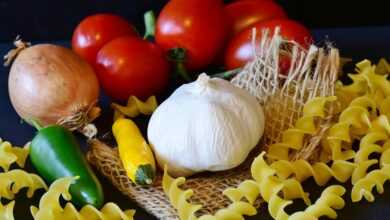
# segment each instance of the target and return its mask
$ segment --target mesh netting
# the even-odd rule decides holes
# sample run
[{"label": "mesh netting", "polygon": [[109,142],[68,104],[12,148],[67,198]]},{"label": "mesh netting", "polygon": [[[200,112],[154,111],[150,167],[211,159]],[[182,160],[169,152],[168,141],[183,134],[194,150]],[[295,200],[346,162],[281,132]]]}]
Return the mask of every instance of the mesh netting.
[{"label": "mesh netting", "polygon": [[[330,46],[325,48],[321,48],[311,45],[308,50],[301,47],[295,42],[283,40],[278,34],[278,29],[272,37],[263,37],[261,42],[256,49],[256,59],[252,62],[247,64],[243,71],[230,81],[235,85],[248,91],[257,98],[263,106],[265,114],[266,122],[265,132],[263,138],[265,147],[273,143],[280,142],[282,137],[282,132],[288,128],[292,127],[297,119],[302,116],[303,105],[311,98],[319,96],[333,96],[335,83],[339,69],[339,63],[340,59],[338,50]],[[331,118],[326,118],[323,122],[319,123],[321,128],[318,133],[304,143],[304,147],[300,151],[291,153],[291,159],[310,159],[310,157],[315,156],[315,151],[323,134],[327,130]],[[279,59],[287,59],[291,59],[289,71],[286,75],[279,74]],[[326,111],[332,111],[335,106],[329,106]],[[262,35],[268,35],[268,32],[263,32]],[[330,113],[326,115],[335,115]]]},{"label": "mesh netting", "polygon": [[[256,56],[254,61],[246,65],[242,72],[232,79],[232,83],[248,91],[255,96],[263,106],[266,118],[266,126],[262,146],[266,147],[270,144],[281,140],[281,133],[287,128],[291,127],[298,117],[302,115],[303,105],[309,99],[315,96],[328,96],[334,93],[334,84],[337,77],[339,65],[339,57],[338,50],[332,47],[318,48],[313,45],[307,51],[295,43],[281,39],[277,30],[272,37],[263,37],[261,43],[257,44],[255,50]],[[127,176],[119,158],[117,149],[113,148],[95,140],[91,142],[91,147],[88,153],[88,160],[122,192],[150,213],[160,219],[167,220],[175,220],[179,219],[174,208],[170,204],[162,189],[161,182],[161,172],[157,175],[157,180],[152,187],[135,186]],[[260,151],[260,147],[242,165],[235,169],[223,172],[199,174],[188,178],[183,188],[190,188],[194,190],[194,195],[191,199],[192,202],[203,204],[203,209],[197,214],[211,214],[221,208],[228,206],[231,201],[221,193],[228,187],[235,187],[244,180],[251,179],[250,166],[254,156]],[[331,119],[324,119],[317,134],[311,137],[300,151],[292,154],[292,159],[301,158],[310,159],[315,153],[321,137],[328,128],[327,121]],[[288,77],[279,74],[279,55],[290,57],[291,62]],[[257,201],[256,207],[258,207],[261,201]],[[332,106],[327,110],[332,112]],[[262,35],[269,35],[265,31]]]}]

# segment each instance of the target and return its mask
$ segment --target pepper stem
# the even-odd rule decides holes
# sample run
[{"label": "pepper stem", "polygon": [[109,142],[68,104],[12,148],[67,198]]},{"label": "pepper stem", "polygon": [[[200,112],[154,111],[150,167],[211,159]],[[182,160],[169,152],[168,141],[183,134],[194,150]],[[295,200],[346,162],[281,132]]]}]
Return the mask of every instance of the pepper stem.
[{"label": "pepper stem", "polygon": [[235,76],[240,72],[241,72],[243,68],[241,67],[231,70],[226,71],[219,73],[211,75],[212,78],[216,78],[229,79]]},{"label": "pepper stem", "polygon": [[185,81],[189,82],[192,80],[188,73],[184,63],[186,59],[187,55],[187,51],[183,48],[177,47],[178,48],[173,48],[168,51],[168,59],[174,63],[174,70],[175,76],[179,76],[183,78]]},{"label": "pepper stem", "polygon": [[155,36],[156,19],[155,18],[154,12],[151,10],[149,11],[147,11],[144,15],[145,30],[144,39],[153,40]]},{"label": "pepper stem", "polygon": [[39,131],[44,127],[37,121],[33,119],[29,120],[29,121],[33,126],[34,127]]}]

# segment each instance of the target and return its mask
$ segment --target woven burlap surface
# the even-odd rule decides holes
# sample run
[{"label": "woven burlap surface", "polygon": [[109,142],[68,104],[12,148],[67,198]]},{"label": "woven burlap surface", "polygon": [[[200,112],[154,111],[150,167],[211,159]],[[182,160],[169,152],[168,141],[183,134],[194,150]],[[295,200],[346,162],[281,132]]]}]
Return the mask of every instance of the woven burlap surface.
[{"label": "woven burlap surface", "polygon": [[[256,55],[254,61],[247,64],[241,73],[231,80],[233,84],[246,90],[256,97],[263,106],[266,118],[265,130],[261,146],[256,150],[266,149],[269,144],[281,141],[281,135],[284,130],[293,126],[298,117],[302,116],[303,105],[311,98],[317,96],[330,96],[334,94],[334,86],[339,68],[339,51],[333,47],[319,48],[313,45],[307,50],[301,47],[294,42],[282,40],[277,29],[273,36],[265,37],[255,48]],[[170,204],[162,189],[161,182],[161,176],[157,176],[157,180],[152,187],[143,187],[134,185],[127,176],[123,168],[116,149],[97,141],[92,141],[90,150],[88,154],[88,160],[122,192],[150,213],[160,219],[167,220],[175,220],[179,219],[175,210]],[[209,214],[229,205],[230,201],[222,193],[227,187],[235,187],[244,180],[251,179],[249,167],[254,156],[248,158],[244,164],[235,169],[223,172],[201,174],[188,178],[183,188],[190,188],[194,190],[194,194],[190,201],[202,204],[203,208],[199,214]],[[326,118],[319,121],[318,133],[305,140],[304,147],[299,151],[291,153],[291,159],[301,158],[315,160],[316,150],[321,138],[327,130],[330,118]],[[279,59],[280,53],[291,57],[291,66],[287,77],[279,74]],[[334,106],[327,106],[327,111],[332,111]],[[262,35],[269,35],[266,31]]]},{"label": "woven burlap surface", "polygon": [[[107,145],[97,140],[90,141],[90,150],[87,155],[88,161],[92,164],[118,188],[124,194],[136,202],[147,211],[155,216],[159,219],[168,220],[177,220],[179,219],[174,208],[171,205],[164,193],[161,184],[161,172],[159,172],[153,186],[149,187],[144,187],[133,184],[127,176],[125,171],[119,158],[117,149]],[[200,215],[214,213],[222,207],[227,207],[230,203],[228,199],[222,193],[227,187],[234,187],[243,181],[251,178],[250,171],[250,164],[254,157],[259,152],[252,152],[247,161],[237,168],[225,172],[209,173],[205,173],[194,176],[188,179],[183,186],[183,188],[189,188],[193,190],[194,194],[190,201],[196,204],[200,204],[204,207],[196,214]],[[259,207],[261,201],[259,199],[254,206]]]}]

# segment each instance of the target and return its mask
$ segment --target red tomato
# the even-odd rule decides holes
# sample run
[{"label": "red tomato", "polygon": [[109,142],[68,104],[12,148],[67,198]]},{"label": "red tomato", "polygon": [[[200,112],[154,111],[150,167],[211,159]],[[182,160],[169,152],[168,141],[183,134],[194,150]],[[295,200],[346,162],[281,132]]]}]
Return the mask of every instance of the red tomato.
[{"label": "red tomato", "polygon": [[[270,20],[257,23],[241,32],[232,39],[229,43],[226,50],[225,55],[225,59],[224,63],[226,69],[234,69],[245,65],[245,64],[253,59],[252,36],[252,29],[256,28],[257,30],[256,42],[261,42],[261,30],[268,28],[273,33],[276,27],[280,25],[280,35],[286,39],[293,40],[305,47],[308,47],[312,41],[312,37],[308,29],[296,21],[284,19],[276,19],[274,20]],[[282,61],[282,72],[286,72],[286,68],[289,69],[289,61],[284,60],[286,61]]]},{"label": "red tomato", "polygon": [[170,0],[165,6],[158,17],[156,33],[156,42],[166,50],[179,47],[186,49],[187,53],[186,67],[190,70],[198,70],[209,65],[222,47],[224,45],[227,32],[227,26],[225,22],[225,14],[223,4],[221,0]]},{"label": "red tomato", "polygon": [[233,0],[233,2],[244,1],[270,1],[274,2],[274,0]]},{"label": "red tomato", "polygon": [[96,60],[96,56],[98,52],[105,44],[114,39],[118,37],[127,35],[132,36],[137,36],[138,34],[133,26],[124,19],[118,16],[110,14],[98,14],[89,16],[82,20],[76,28],[73,34],[72,41],[72,47],[75,52],[89,62],[94,67]]},{"label": "red tomato", "polygon": [[136,37],[120,37],[106,44],[99,52],[97,56],[97,75],[100,83],[107,94],[115,99],[126,100],[131,94],[144,99],[150,96],[158,94],[164,90],[168,84],[169,72],[169,64],[166,60],[163,51],[158,45]]},{"label": "red tomato", "polygon": [[225,6],[225,10],[229,19],[231,27],[231,36],[233,36],[250,26],[258,22],[273,19],[287,18],[286,14],[281,6],[274,2],[269,0],[244,0],[240,1],[234,2]]}]

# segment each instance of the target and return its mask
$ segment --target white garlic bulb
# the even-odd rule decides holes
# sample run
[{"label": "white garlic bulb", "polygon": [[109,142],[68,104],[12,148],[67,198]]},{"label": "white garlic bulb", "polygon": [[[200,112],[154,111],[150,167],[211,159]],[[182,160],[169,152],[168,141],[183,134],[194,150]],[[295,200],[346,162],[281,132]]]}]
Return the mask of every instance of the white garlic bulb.
[{"label": "white garlic bulb", "polygon": [[168,165],[171,174],[177,176],[185,176],[204,171],[218,171],[230,169],[239,165],[245,160],[249,153],[258,143],[263,133],[264,127],[264,114],[262,108],[254,96],[222,79],[211,79],[205,74],[201,74],[197,81],[181,86],[165,101],[158,107],[151,117],[148,127],[148,138],[160,167]]}]

